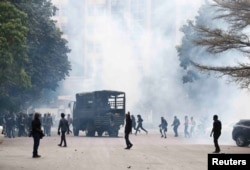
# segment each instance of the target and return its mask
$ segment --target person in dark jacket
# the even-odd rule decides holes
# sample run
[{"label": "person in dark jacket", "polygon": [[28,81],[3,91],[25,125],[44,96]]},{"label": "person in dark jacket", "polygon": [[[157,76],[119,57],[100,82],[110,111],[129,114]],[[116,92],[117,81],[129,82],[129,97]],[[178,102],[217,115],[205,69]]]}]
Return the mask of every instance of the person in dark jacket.
[{"label": "person in dark jacket", "polygon": [[159,125],[161,136],[162,137],[167,138],[166,131],[167,133],[167,128],[168,124],[165,118],[163,117],[161,117],[161,124]]},{"label": "person in dark jacket", "polygon": [[40,115],[39,113],[35,113],[34,115],[34,119],[33,119],[31,124],[32,126],[32,130],[31,134],[33,138],[34,142],[33,149],[33,158],[38,158],[42,156],[38,155],[38,148],[40,143],[40,139],[42,138],[41,134],[43,134],[41,127],[41,123],[40,118],[39,120]]},{"label": "person in dark jacket", "polygon": [[[61,135],[61,140],[59,145],[58,143],[58,146],[62,146],[62,143],[64,143],[63,147],[67,147],[66,138],[65,133],[67,132],[68,135],[69,133],[69,126],[68,122],[65,118],[65,114],[63,113],[61,113],[61,117],[58,128],[58,135],[62,134]],[[60,132],[61,129],[61,134]]]},{"label": "person in dark jacket", "polygon": [[125,130],[125,140],[127,147],[124,149],[129,149],[134,145],[130,142],[129,137],[130,132],[131,134],[132,128],[132,120],[130,116],[130,112],[129,111],[126,115],[126,119]]},{"label": "person in dark jacket", "polygon": [[135,135],[137,135],[137,132],[141,130],[138,129],[141,129],[146,132],[147,135],[148,133],[148,131],[147,130],[143,128],[142,124],[143,120],[141,116],[142,115],[137,115],[138,120],[137,121],[138,124],[136,130]]},{"label": "person in dark jacket", "polygon": [[132,123],[132,129],[136,130],[136,121],[134,115],[131,115]]},{"label": "person in dark jacket", "polygon": [[221,122],[222,121],[218,120],[218,116],[216,115],[214,115],[213,118],[214,122],[213,123],[213,127],[210,134],[210,136],[211,138],[213,134],[214,142],[215,149],[214,153],[218,153],[220,152],[220,148],[218,142],[218,138],[219,138],[221,134],[222,124],[221,126]]},{"label": "person in dark jacket", "polygon": [[180,122],[178,118],[176,117],[178,116],[174,116],[174,120],[171,126],[173,126],[174,134],[175,132],[175,137],[178,137],[178,128],[180,124]]}]

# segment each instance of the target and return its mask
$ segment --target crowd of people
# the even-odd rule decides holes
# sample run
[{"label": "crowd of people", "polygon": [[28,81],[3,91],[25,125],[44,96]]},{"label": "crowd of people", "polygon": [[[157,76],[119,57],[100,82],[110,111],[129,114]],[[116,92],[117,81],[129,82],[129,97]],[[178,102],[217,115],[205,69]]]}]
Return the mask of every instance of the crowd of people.
[{"label": "crowd of people", "polygon": [[[28,136],[31,130],[31,123],[34,116],[34,114],[26,114],[21,112],[19,113],[14,113],[6,112],[2,118],[2,124],[4,129],[4,133],[5,137],[11,138],[24,136]],[[47,136],[51,136],[51,129],[55,124],[56,120],[54,114],[48,113],[44,113],[46,114],[40,115],[41,125],[45,135]],[[190,117],[190,118],[186,115],[183,120],[183,124],[184,128],[183,130],[185,138],[189,138],[193,136],[195,132],[196,124],[194,117]],[[135,135],[136,135],[142,131],[144,131],[147,135],[149,131],[145,129],[143,125],[143,120],[142,116],[139,114],[135,116],[131,114],[132,128],[133,130]],[[159,129],[161,137],[163,138],[167,138],[167,134],[168,128],[169,125],[167,119],[162,116],[160,119]],[[177,116],[174,116],[173,121],[171,125],[171,127],[173,127],[174,136],[177,137],[179,136],[179,126],[181,125],[180,120]],[[68,120],[69,126],[72,124],[72,119],[69,114],[65,118]],[[131,132],[132,134],[132,129]]]},{"label": "crowd of people", "polygon": [[[4,136],[9,138],[22,137],[27,137],[30,135],[31,129],[31,123],[34,117],[34,114],[27,114],[22,112],[16,113],[6,111],[2,117],[1,118],[1,124],[3,127],[3,132]],[[39,118],[41,122],[41,126],[45,135],[47,136],[51,136],[51,128],[56,125],[56,119],[55,114],[49,113],[43,113],[45,114],[40,114]],[[68,113],[67,118],[69,121],[69,125],[73,124],[72,123],[72,119]]]},{"label": "crowd of people", "polygon": [[1,119],[3,128],[3,132],[5,136],[6,137],[13,138],[19,136],[19,137],[24,136],[28,136],[28,132],[30,131],[30,125],[33,118],[31,115],[28,115],[21,112],[16,114],[15,113],[5,112],[5,113]]},{"label": "crowd of people", "polygon": [[[185,138],[189,138],[193,136],[195,131],[196,123],[196,122],[194,119],[194,117],[189,118],[188,116],[185,116],[183,126],[184,124],[184,136]],[[148,134],[148,132],[143,126],[143,119],[141,115],[139,113],[137,116],[137,121],[134,115],[131,115],[132,127],[132,129],[136,132],[133,134],[137,135],[137,133],[141,131],[141,130]],[[168,121],[162,116],[160,119],[159,129],[162,138],[167,138],[167,135],[166,135],[168,128]],[[179,136],[179,127],[181,124],[179,118],[176,116],[175,115],[173,121],[171,125],[173,128],[174,136],[177,137]]]},{"label": "crowd of people", "polygon": [[[41,157],[38,154],[38,148],[40,139],[44,136],[51,136],[51,128],[54,124],[55,120],[51,113],[47,113],[42,115],[40,113],[30,114],[26,114],[21,112],[17,114],[8,112],[6,112],[2,118],[2,122],[4,129],[4,133],[5,137],[12,138],[16,137],[29,136],[34,138],[33,155],[34,158]],[[134,134],[137,135],[137,133],[143,131],[148,135],[148,131],[143,126],[143,118],[139,113],[137,116],[137,121],[134,115],[130,115],[130,112],[127,112],[125,120],[125,132],[124,130],[126,145],[128,146],[124,149],[130,149],[133,145],[129,139],[129,135],[132,134],[132,129],[135,131]],[[71,131],[69,127],[72,123],[72,119],[69,113],[66,119],[64,113],[61,113],[61,118],[58,125],[58,133],[61,137],[61,142],[57,145],[60,146],[67,147],[65,133],[69,134]],[[196,126],[196,122],[193,116],[190,118],[186,115],[183,120],[184,134],[184,138],[189,138],[193,136],[195,131]],[[214,153],[220,153],[220,148],[218,144],[218,139],[221,133],[221,123],[218,119],[217,115],[213,116],[214,122],[213,127],[211,131],[211,136],[213,136],[214,140],[215,149]],[[167,138],[168,125],[168,121],[162,116],[160,119],[159,129],[161,138]],[[181,124],[181,122],[177,116],[174,116],[173,121],[170,127],[173,127],[174,137],[179,137],[179,127]]]},{"label": "crowd of people", "polygon": [[[28,136],[31,130],[31,123],[34,116],[34,114],[26,114],[21,112],[19,113],[14,113],[6,112],[1,119],[5,137],[12,138],[17,137]],[[45,135],[47,136],[51,136],[51,128],[56,124],[55,115],[50,113],[46,113],[44,114],[40,114],[41,125]],[[189,138],[193,136],[195,131],[196,123],[196,122],[192,116],[189,120],[189,116],[185,116],[183,121],[184,129],[184,136],[185,138]],[[148,132],[143,125],[143,120],[142,116],[139,114],[135,116],[131,114],[132,128],[133,130],[135,135],[136,135],[142,131],[143,131],[147,134],[149,133]],[[162,116],[160,119],[159,131],[162,138],[167,138],[167,134],[168,128],[169,125],[167,119]],[[176,116],[174,116],[173,121],[171,125],[171,127],[173,127],[174,136],[177,137],[179,136],[179,127],[181,124],[179,118]],[[72,125],[72,119],[69,113],[65,118],[68,120],[69,126]]]},{"label": "crowd of people", "polygon": [[[132,129],[136,130],[135,131],[135,135],[137,135],[138,130],[140,133],[140,129],[144,131],[148,134],[148,131],[144,128],[142,124],[143,120],[141,116],[142,115],[137,115],[137,122],[134,115],[130,115],[130,112],[126,113],[125,129],[124,134],[125,132],[125,140],[127,147],[124,149],[130,149],[133,145],[130,140],[129,138],[129,134],[132,134]],[[214,143],[215,149],[214,153],[218,153],[220,152],[220,148],[218,142],[219,136],[220,138],[222,126],[220,120],[218,120],[218,115],[214,115],[213,118],[214,121],[212,130],[211,131],[210,136],[214,138]],[[196,122],[193,116],[189,119],[188,115],[184,116],[184,124],[183,122],[184,128],[184,136],[185,138],[189,138],[193,136],[195,131],[196,123]],[[162,116],[160,119],[160,125],[159,123],[160,133],[162,138],[167,138],[168,123],[166,119]],[[171,125],[173,128],[174,133],[174,137],[178,137],[179,136],[178,131],[178,129],[181,124],[180,119],[176,116],[174,116],[174,119]]]}]

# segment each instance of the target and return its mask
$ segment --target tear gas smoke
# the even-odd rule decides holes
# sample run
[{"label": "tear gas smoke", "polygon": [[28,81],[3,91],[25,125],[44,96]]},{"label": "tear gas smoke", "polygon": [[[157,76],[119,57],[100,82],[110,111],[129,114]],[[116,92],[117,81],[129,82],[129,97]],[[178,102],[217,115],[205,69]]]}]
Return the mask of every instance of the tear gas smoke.
[{"label": "tear gas smoke", "polygon": [[[180,68],[175,46],[181,43],[180,42],[182,35],[179,31],[180,27],[188,20],[194,20],[198,10],[203,1],[198,0],[188,1],[183,0],[171,1],[160,0],[156,1],[151,1],[149,23],[149,27],[142,25],[127,8],[121,17],[109,15],[107,12],[103,13],[103,9],[95,9],[97,14],[102,14],[98,18],[91,20],[92,25],[85,27],[83,13],[87,8],[82,5],[82,1],[69,2],[61,10],[66,17],[68,21],[63,30],[69,38],[69,45],[72,51],[69,57],[73,65],[71,77],[81,75],[84,77],[77,83],[72,84],[65,91],[73,96],[78,92],[100,90],[107,89],[125,91],[127,98],[127,109],[133,114],[141,114],[145,119],[145,124],[153,124],[152,126],[157,128],[160,121],[160,116],[164,116],[169,121],[169,131],[173,130],[170,127],[173,120],[173,116],[177,115],[183,123],[184,115],[194,116],[198,124],[202,124],[207,123],[208,127],[212,127],[212,114],[218,114],[223,123],[227,124],[238,121],[241,118],[246,118],[249,107],[248,105],[249,95],[246,91],[241,90],[234,84],[227,84],[225,78],[217,79],[213,77],[209,77],[205,80],[187,84],[182,84],[182,68]],[[92,34],[98,43],[97,46],[89,46],[82,41]],[[98,55],[83,55],[85,50],[89,49],[98,52]],[[147,1],[140,1],[142,6]],[[182,127],[180,127],[180,132],[182,132]],[[136,5],[132,3],[131,6]]]}]

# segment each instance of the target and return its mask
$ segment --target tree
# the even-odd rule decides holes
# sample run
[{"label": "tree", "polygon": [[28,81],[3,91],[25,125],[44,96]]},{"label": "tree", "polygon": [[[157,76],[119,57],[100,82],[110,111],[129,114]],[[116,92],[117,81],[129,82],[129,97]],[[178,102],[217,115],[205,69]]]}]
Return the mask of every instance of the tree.
[{"label": "tree", "polygon": [[10,107],[18,109],[31,106],[34,102],[42,99],[47,100],[51,100],[51,98],[46,98],[48,91],[55,91],[59,82],[69,75],[69,71],[71,70],[71,66],[67,54],[71,51],[67,46],[68,41],[62,38],[63,33],[56,27],[56,22],[51,18],[54,16],[57,9],[52,4],[50,0],[10,0],[8,1],[0,1],[1,8],[0,11],[0,58],[0,62],[1,66],[0,71],[0,94],[0,103],[9,103],[7,104],[0,105],[0,109],[11,103],[16,107]]},{"label": "tree", "polygon": [[[0,2],[0,104],[2,104],[4,100],[5,102],[4,106],[8,106],[5,101],[10,101],[9,98],[11,91],[16,88],[23,89],[31,87],[31,80],[29,75],[25,67],[28,61],[27,51],[27,47],[26,38],[28,30],[26,23],[27,19],[27,15],[20,10],[18,10],[15,6],[8,2]],[[12,106],[11,102],[9,102],[11,108]]]},{"label": "tree", "polygon": [[186,83],[193,82],[200,79],[204,79],[205,77],[201,75],[197,72],[197,70],[192,63],[192,61],[199,61],[199,62],[203,59],[209,57],[209,53],[203,48],[198,47],[197,45],[193,43],[196,39],[198,39],[200,35],[199,34],[195,28],[194,25],[202,25],[206,27],[215,28],[219,25],[218,22],[214,22],[213,18],[216,17],[216,10],[210,6],[208,2],[201,6],[201,7],[198,12],[198,14],[195,18],[195,21],[187,20],[187,24],[183,25],[181,29],[180,30],[184,35],[182,39],[181,45],[180,45],[176,47],[178,54],[180,65],[184,70],[183,78],[183,83]]},{"label": "tree", "polygon": [[[71,70],[71,66],[67,54],[71,51],[67,46],[68,41],[62,38],[63,33],[56,26],[56,21],[52,20],[52,18],[55,14],[56,10],[56,7],[52,5],[51,1],[47,0],[19,0],[19,2],[13,2],[17,7],[27,13],[29,19],[27,25],[28,23],[29,31],[27,37],[28,49],[29,63],[26,67],[28,71],[31,76],[32,87],[24,92],[22,97],[29,103],[35,100],[40,100],[46,96],[45,92],[52,90],[55,91],[58,86],[58,82],[59,82],[69,75],[69,70]],[[47,98],[43,100],[51,100]]]},{"label": "tree", "polygon": [[[201,25],[193,25],[194,30],[196,31],[199,36],[193,41],[196,45],[200,46],[205,47],[208,52],[212,54],[216,54],[228,51],[236,51],[240,53],[240,54],[249,58],[250,56],[250,48],[249,35],[247,34],[247,30],[249,25],[250,11],[250,2],[247,0],[214,0],[215,4],[213,6],[217,12],[217,16],[213,19],[218,20],[223,19],[228,25],[228,29],[218,28],[211,28],[207,26]],[[191,63],[201,70],[214,71],[230,77],[232,81],[238,83],[241,88],[249,88],[250,82],[250,67],[249,63],[240,63],[234,66],[211,66],[203,65],[194,61]]]}]

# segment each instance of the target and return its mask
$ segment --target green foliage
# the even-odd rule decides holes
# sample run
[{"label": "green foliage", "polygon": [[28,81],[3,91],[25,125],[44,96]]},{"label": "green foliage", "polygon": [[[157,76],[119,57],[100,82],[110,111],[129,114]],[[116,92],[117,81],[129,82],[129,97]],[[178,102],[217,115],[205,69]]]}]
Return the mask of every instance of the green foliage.
[{"label": "green foliage", "polygon": [[42,1],[32,0],[28,3],[20,3],[16,5],[23,10],[28,14],[29,18],[28,24],[30,29],[27,36],[29,49],[28,53],[30,60],[29,64],[27,65],[27,69],[32,78],[32,88],[26,91],[26,95],[29,94],[27,98],[35,99],[30,97],[35,95],[40,98],[44,95],[42,89],[55,90],[58,86],[58,82],[64,79],[69,75],[69,71],[71,68],[67,55],[70,51],[67,45],[67,41],[62,38],[62,32],[56,27],[55,22],[51,18],[55,12],[55,8],[50,1]]},{"label": "green foliage", "polygon": [[[15,108],[29,107],[37,100],[41,100],[47,91],[54,90],[58,87],[58,83],[66,77],[71,69],[71,66],[67,54],[71,51],[67,46],[67,41],[62,38],[63,33],[56,27],[56,22],[52,18],[55,13],[56,7],[52,5],[51,0],[10,0],[10,2],[0,2],[0,66],[1,64],[0,73],[0,99],[0,110],[1,108],[1,99],[4,99],[10,103],[14,103],[16,104]],[[8,99],[2,95],[4,91],[6,96],[8,96]],[[46,100],[51,100],[47,98]]]},{"label": "green foliage", "polygon": [[0,2],[0,95],[8,95],[11,88],[16,87],[27,88],[31,86],[30,78],[26,71],[24,67],[27,63],[28,59],[27,55],[27,51],[26,38],[28,29],[26,25],[27,15],[23,12],[19,10],[13,5],[7,2]]}]

